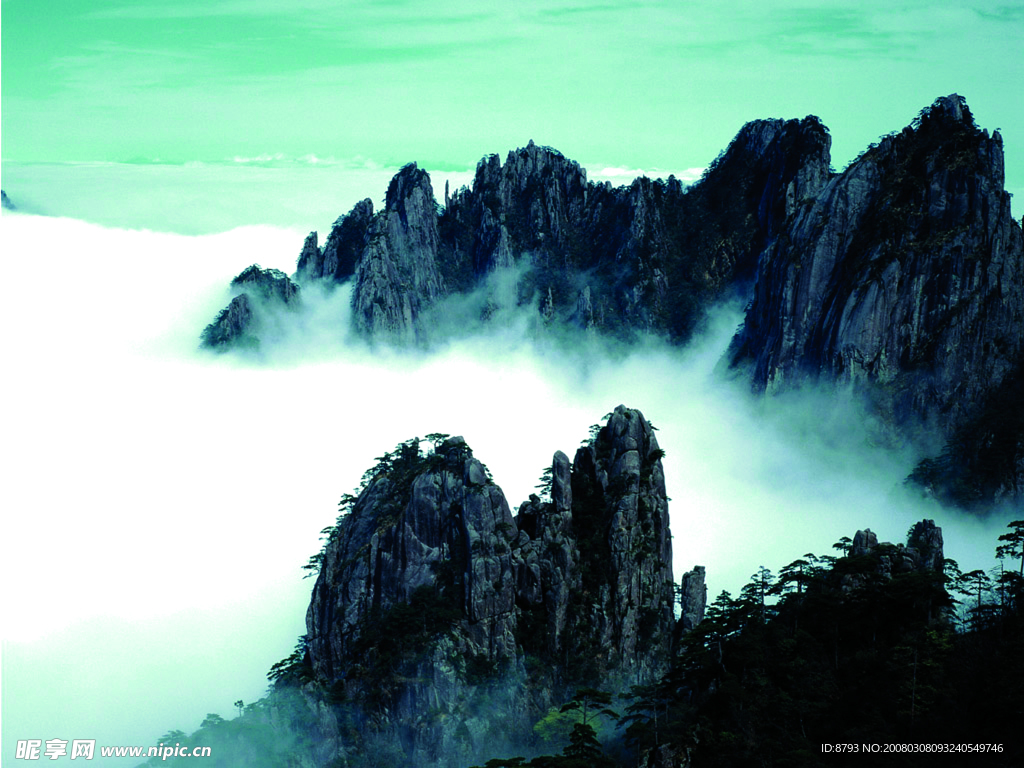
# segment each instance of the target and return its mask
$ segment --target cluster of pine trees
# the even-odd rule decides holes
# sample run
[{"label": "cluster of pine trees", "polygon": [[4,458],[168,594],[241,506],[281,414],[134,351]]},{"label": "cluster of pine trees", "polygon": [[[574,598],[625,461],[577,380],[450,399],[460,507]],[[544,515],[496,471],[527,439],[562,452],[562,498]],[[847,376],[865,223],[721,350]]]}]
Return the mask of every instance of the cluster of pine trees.
[{"label": "cluster of pine trees", "polygon": [[632,689],[614,737],[601,744],[588,722],[575,724],[569,743],[560,755],[489,760],[484,768],[575,768],[585,766],[810,766],[829,761],[828,745],[904,745],[885,757],[894,765],[933,765],[936,747],[964,756],[983,752],[986,766],[1022,765],[1022,724],[1024,720],[1024,521],[1014,521],[1000,538],[997,569],[962,572],[955,561],[946,559],[940,568],[887,574],[880,564],[897,549],[882,543],[866,554],[852,554],[848,537],[835,544],[840,556],[804,555],[775,574],[762,566],[736,598],[724,591],[709,607],[704,621],[682,638],[668,673],[655,684]]},{"label": "cluster of pine trees", "polygon": [[[935,749],[948,749],[971,764],[983,759],[986,766],[1020,766],[1024,754],[1024,520],[1018,520],[998,539],[996,569],[964,571],[948,558],[941,566],[889,574],[881,563],[899,550],[883,543],[862,554],[853,550],[847,537],[834,544],[837,556],[806,555],[774,572],[762,566],[735,598],[725,591],[708,607],[704,621],[680,639],[667,674],[655,683],[620,694],[583,687],[562,707],[552,709],[521,742],[534,753],[564,743],[557,754],[490,759],[481,768],[656,768],[738,766],[817,766],[837,763],[825,745],[910,745],[885,756],[886,765],[921,766],[936,764]],[[239,718],[227,720],[211,713],[192,736],[171,730],[159,742],[213,746],[213,765],[304,766],[322,748],[304,691],[316,683],[302,673],[305,650],[301,642],[294,655],[270,671],[274,686],[266,699],[240,708]],[[400,765],[400,755],[378,751],[344,758],[337,767]],[[152,759],[145,765],[175,765],[190,758]]]}]

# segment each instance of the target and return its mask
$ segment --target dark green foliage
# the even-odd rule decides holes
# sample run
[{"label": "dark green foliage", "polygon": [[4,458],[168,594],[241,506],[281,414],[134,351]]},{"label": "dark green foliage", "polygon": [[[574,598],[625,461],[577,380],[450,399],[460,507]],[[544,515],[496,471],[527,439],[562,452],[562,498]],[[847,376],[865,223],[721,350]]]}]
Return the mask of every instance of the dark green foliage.
[{"label": "dark green foliage", "polygon": [[[899,552],[880,544],[865,555],[834,558],[807,554],[779,570],[778,578],[761,566],[736,600],[724,592],[707,608],[705,620],[680,640],[670,670],[658,681],[629,690],[622,718],[613,710],[611,693],[583,687],[551,717],[573,718],[561,754],[488,760],[484,768],[608,768],[641,765],[644,753],[655,748],[689,756],[692,766],[822,766],[821,744],[999,744],[1003,750],[984,755],[985,766],[1020,766],[1024,713],[1024,583],[1017,571],[1024,521],[1012,521],[998,542],[997,553],[1015,567],[992,575],[981,569],[963,572],[949,559],[940,571],[916,570],[887,577],[880,573],[881,559]],[[429,645],[463,615],[453,600],[454,569],[444,562],[437,567],[435,584],[415,590],[409,600],[377,613],[363,626],[354,657],[364,661],[353,673],[379,686],[371,698],[347,702],[343,688],[326,692],[304,677],[304,645],[271,671],[275,685],[267,699],[246,706],[234,721],[209,713],[197,733],[168,732],[156,743],[213,746],[212,765],[291,766],[299,754],[311,754],[321,740],[314,706],[304,696],[319,697],[335,709],[352,766],[368,767],[375,749],[364,714],[382,711]],[[487,683],[502,670],[485,659],[465,659],[465,673],[470,682]],[[937,763],[933,753],[901,753],[890,758],[895,766],[930,766]],[[958,633],[950,618],[953,602],[946,587],[960,592],[968,620]],[[521,626],[543,632],[546,615],[523,611]],[[526,666],[547,671],[553,662],[530,657]],[[600,736],[600,722],[618,727],[617,736]],[[543,643],[516,636],[525,650]],[[183,765],[189,758],[170,758],[168,765]],[[399,765],[402,750],[391,744]]]},{"label": "dark green foliage", "polygon": [[526,762],[523,757],[489,760],[482,768],[616,768],[616,762],[607,756],[597,736],[597,732],[592,724],[602,717],[614,721],[618,721],[618,716],[610,707],[612,696],[609,692],[592,689],[578,689],[573,699],[561,707],[560,713],[574,712],[580,714],[580,720],[572,725],[568,738],[569,742],[559,755],[543,755]]},{"label": "dark green foliage", "polygon": [[538,483],[535,487],[542,502],[551,502],[552,482],[553,482],[552,475],[553,470],[551,466],[547,466],[543,471]]},{"label": "dark green foliage", "polygon": [[581,724],[588,725],[591,719],[596,720],[602,717],[618,720],[619,716],[615,711],[611,709],[612,693],[592,688],[579,688],[572,699],[560,708],[561,713],[572,712],[580,712]]},{"label": "dark green foliage", "polygon": [[566,768],[573,768],[577,766],[589,768],[614,768],[615,763],[605,755],[592,726],[582,723],[577,723],[573,727],[570,737],[570,743],[563,751],[564,760],[555,763]]},{"label": "dark green foliage", "polygon": [[[982,630],[958,635],[944,617],[952,602],[944,588],[946,574],[921,571],[879,577],[879,559],[889,553],[880,545],[867,556],[839,558],[832,568],[821,567],[821,559],[810,554],[782,569],[783,578],[774,583],[767,569],[761,569],[738,601],[723,593],[709,608],[704,622],[684,638],[675,666],[658,685],[635,689],[625,718],[627,739],[639,750],[663,744],[690,750],[694,766],[777,765],[818,765],[822,743],[885,743],[965,741],[1003,743],[1008,751],[993,756],[992,765],[1012,765],[1019,738],[1005,718],[1022,710],[1009,691],[1020,691],[1024,681],[1021,659],[1008,656],[1020,649],[1020,615],[1003,612]],[[986,701],[983,716],[963,710],[964,696],[980,702],[991,683],[1003,691],[1000,705]],[[984,571],[964,575],[964,588],[977,604],[983,604]],[[931,755],[908,756],[904,765],[930,765]],[[996,655],[998,663],[970,650],[981,642]],[[990,679],[999,667],[1005,665],[1010,677],[997,683]],[[997,730],[988,719],[994,717],[1006,726]],[[985,683],[968,679],[971,674],[985,678]],[[779,597],[773,606],[766,601],[772,595]],[[992,714],[1001,706],[1007,710],[1001,715]]]},{"label": "dark green foliage", "polygon": [[490,659],[485,655],[471,655],[465,658],[464,678],[467,683],[474,686],[483,685],[495,681],[500,677],[503,667],[499,661]]},{"label": "dark green foliage", "polygon": [[[705,620],[683,640],[672,668],[658,683],[632,688],[621,726],[634,755],[663,746],[676,754],[688,754],[694,766],[814,766],[822,764],[821,744],[998,744],[1000,748],[984,756],[986,765],[1017,766],[1023,754],[1019,723],[1024,721],[1024,582],[1015,571],[1001,571],[999,581],[1006,584],[997,604],[991,603],[993,585],[984,570],[961,573],[953,561],[946,561],[942,572],[920,570],[882,577],[880,562],[897,551],[879,544],[869,555],[820,558],[810,553],[781,569],[777,580],[762,566],[737,601],[725,592],[709,606]],[[957,588],[968,598],[968,610],[984,615],[969,622],[967,632],[957,633],[948,618],[952,602],[945,585]],[[1000,539],[999,556],[1020,558],[1023,522],[1015,521]],[[581,732],[561,757],[536,758],[530,766],[564,765],[558,761],[594,747]],[[917,767],[936,764],[933,754],[904,752],[892,757],[894,764]],[[851,542],[843,538],[835,548],[847,553]]]},{"label": "dark green foliage", "polygon": [[521,606],[516,627],[516,641],[527,656],[547,658],[549,649],[548,645],[547,624],[547,611],[542,601],[535,604]]},{"label": "dark green foliage", "polygon": [[299,639],[291,655],[273,665],[267,675],[268,679],[276,686],[296,686],[304,684],[313,680],[313,672],[308,651],[308,636],[302,635]]}]

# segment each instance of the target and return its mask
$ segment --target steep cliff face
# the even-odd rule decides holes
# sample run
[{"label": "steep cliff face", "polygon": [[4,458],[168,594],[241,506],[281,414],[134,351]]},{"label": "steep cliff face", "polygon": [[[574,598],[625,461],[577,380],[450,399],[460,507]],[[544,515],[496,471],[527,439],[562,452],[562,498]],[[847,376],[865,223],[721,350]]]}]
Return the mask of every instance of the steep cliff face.
[{"label": "steep cliff face", "polygon": [[332,682],[341,679],[373,617],[385,616],[400,604],[408,604],[423,586],[430,589],[473,629],[464,637],[472,651],[494,661],[514,658],[514,579],[510,546],[516,540],[513,518],[503,495],[460,437],[446,439],[431,456],[423,456],[416,445],[406,443],[361,493],[325,554],[320,577],[315,585],[307,619],[314,670],[319,678]]},{"label": "steep cliff face", "polygon": [[509,152],[505,164],[501,164],[497,155],[491,155],[478,162],[472,190],[458,190],[447,206],[456,212],[453,218],[470,224],[471,238],[454,236],[450,242],[456,262],[468,263],[477,275],[499,267],[509,267],[525,253],[537,252],[547,258],[560,254],[567,254],[575,247],[587,193],[586,172],[577,164],[551,148],[538,146],[531,141],[527,147]]},{"label": "steep cliff face", "polygon": [[687,191],[673,176],[666,181],[639,178],[627,187],[588,183],[584,169],[555,150],[533,144],[510,153],[503,166],[495,154],[479,162],[472,189],[461,189],[452,196],[440,222],[444,268],[452,285],[465,290],[491,270],[526,263],[520,291],[524,298],[538,296],[544,317],[620,335],[649,330],[685,340],[696,326],[707,302],[736,280],[750,275],[758,254],[798,201],[815,194],[828,178],[830,138],[816,117],[798,121],[760,121],[746,125],[701,181]]},{"label": "steep cliff face", "polygon": [[704,566],[696,566],[693,570],[684,573],[680,582],[680,603],[681,617],[677,629],[682,632],[687,632],[695,628],[704,618],[707,601],[706,575]]},{"label": "steep cliff face", "polygon": [[783,230],[792,211],[803,201],[815,198],[830,178],[830,134],[818,118],[810,116],[800,120],[760,120],[746,124],[724,152],[710,165],[703,178],[673,206],[666,218],[675,234],[675,245],[669,252],[681,255],[664,261],[667,285],[665,326],[676,339],[686,340],[687,330],[696,326],[707,305],[733,286],[741,287],[752,279],[763,249]]},{"label": "steep cliff face", "polygon": [[717,244],[718,250],[709,268],[712,274],[721,273],[720,280],[736,272],[743,277],[752,277],[761,251],[783,230],[788,219],[801,204],[816,198],[830,179],[830,134],[818,118],[810,116],[800,120],[758,120],[746,124],[724,152],[710,166],[701,183],[694,188],[693,216],[698,217],[688,244],[707,249]]},{"label": "steep cliff face", "polygon": [[527,643],[527,652],[568,665],[567,676],[589,684],[603,683],[617,689],[654,677],[667,654],[675,621],[669,523],[660,450],[652,428],[639,412],[619,406],[591,442],[578,450],[571,467],[565,454],[556,453],[551,468],[551,501],[532,498],[520,507],[516,525],[531,538],[523,549],[519,597],[521,606],[532,613],[534,622],[543,617],[547,635]]},{"label": "steep cliff face", "polygon": [[366,245],[367,233],[373,217],[373,205],[371,199],[364,199],[355,205],[349,213],[337,219],[322,249],[317,247],[317,233],[311,233],[305,242],[296,267],[296,277],[301,280],[325,280],[338,283],[346,281],[354,275],[356,266]]},{"label": "steep cliff face", "polygon": [[420,314],[448,292],[437,265],[438,237],[436,205],[428,174],[413,163],[404,167],[392,180],[387,193],[385,209],[373,219],[366,234],[367,244],[355,268],[353,307],[356,327],[365,333],[384,339],[415,341]]},{"label": "steep cliff face", "polygon": [[755,297],[738,344],[736,359],[752,358],[756,385],[770,390],[808,374],[892,384],[896,416],[938,417],[953,425],[1009,372],[1020,350],[1024,303],[1024,263],[1020,227],[1010,216],[1009,199],[1003,188],[1001,139],[976,128],[963,100],[955,96],[941,99],[923,114],[918,124],[884,140],[857,160],[814,201],[804,205],[784,236],[777,239],[762,261]]},{"label": "steep cliff face", "polygon": [[772,392],[811,377],[869,385],[881,411],[895,425],[934,425],[945,438],[972,419],[1020,361],[1024,327],[1024,252],[1020,225],[1011,218],[1009,197],[1003,189],[1002,139],[977,128],[963,99],[955,95],[938,100],[912,125],[868,150],[814,199],[804,203],[761,258],[754,298],[732,350],[732,363],[751,363],[754,387]]},{"label": "steep cliff face", "polygon": [[[339,520],[317,562],[319,572],[307,616],[308,655],[312,679],[399,739],[409,759],[457,765],[474,755],[494,753],[496,731],[525,732],[554,704],[567,700],[576,685],[595,685],[617,690],[656,679],[668,662],[674,626],[670,536],[660,450],[649,424],[639,412],[619,406],[591,443],[580,449],[572,466],[560,451],[552,461],[550,500],[532,497],[514,519],[502,493],[462,439],[434,435],[435,451],[423,455],[416,440],[405,443],[373,470],[358,498],[349,498],[350,511]],[[339,721],[355,716],[341,708],[335,713]]]}]

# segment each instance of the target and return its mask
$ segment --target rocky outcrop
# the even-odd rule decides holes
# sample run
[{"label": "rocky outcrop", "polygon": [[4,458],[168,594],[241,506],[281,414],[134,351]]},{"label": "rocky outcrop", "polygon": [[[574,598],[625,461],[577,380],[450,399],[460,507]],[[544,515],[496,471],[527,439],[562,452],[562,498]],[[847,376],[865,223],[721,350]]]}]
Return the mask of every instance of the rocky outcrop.
[{"label": "rocky outcrop", "polygon": [[733,364],[750,364],[755,387],[772,393],[810,378],[864,385],[887,421],[908,429],[933,426],[946,438],[977,416],[994,390],[1018,367],[1024,341],[1024,251],[1020,225],[1011,218],[1009,197],[1003,188],[1002,137],[977,128],[963,98],[955,95],[938,100],[904,131],[884,138],[828,184],[818,197],[801,205],[784,232],[776,238],[761,259],[754,298],[731,352]]},{"label": "rocky outcrop", "polygon": [[[891,433],[947,445],[943,453],[924,462],[913,477],[931,493],[966,505],[1024,494],[1024,408],[1017,394],[1024,386],[1024,241],[1003,187],[1002,138],[977,128],[964,100],[955,95],[939,99],[909,127],[871,147],[840,175],[829,171],[830,134],[819,119],[753,121],[745,125],[699,181],[687,189],[677,180],[638,179],[626,188],[589,182],[583,168],[554,149],[536,144],[480,160],[471,186],[445,193],[443,210],[436,202],[427,172],[410,163],[393,178],[381,212],[365,199],[337,221],[322,248],[313,232],[303,244],[295,280],[333,285],[352,280],[353,323],[364,336],[401,343],[428,343],[437,326],[463,330],[510,314],[495,308],[530,307],[539,332],[571,328],[632,339],[649,332],[685,342],[699,326],[709,303],[731,291],[754,297],[727,358],[746,369],[758,391],[776,392],[812,379],[853,386],[867,393]],[[493,290],[501,270],[502,301],[481,294]],[[236,306],[230,316],[244,318],[244,307]]]},{"label": "rocky outcrop", "polygon": [[413,163],[404,167],[392,180],[387,193],[385,209],[372,221],[367,232],[367,244],[356,267],[353,305],[356,327],[373,337],[410,342],[416,340],[420,315],[448,292],[438,268],[438,232],[436,204],[428,174]]},{"label": "rocky outcrop", "polygon": [[229,304],[210,325],[206,327],[201,335],[202,346],[223,350],[232,347],[258,347],[259,340],[255,333],[253,304],[248,295],[243,293],[233,298]]},{"label": "rocky outcrop", "polygon": [[683,632],[690,631],[703,621],[707,600],[707,589],[705,581],[705,566],[695,566],[694,569],[683,574],[680,584],[680,604],[681,614],[679,622],[679,629]]},{"label": "rocky outcrop", "polygon": [[458,261],[469,260],[476,275],[511,265],[525,254],[536,252],[540,258],[546,260],[558,254],[566,255],[576,243],[587,197],[586,172],[575,162],[567,159],[561,153],[530,141],[527,147],[510,152],[503,166],[496,155],[491,155],[478,162],[472,190],[459,190],[451,200],[448,208],[472,224],[473,234],[470,253],[453,256]]},{"label": "rocky outcrop", "polygon": [[[915,524],[908,533],[908,543],[895,545],[887,542],[879,543],[877,535],[869,529],[858,530],[853,539],[848,553],[851,558],[869,558],[874,561],[872,575],[888,580],[899,575],[914,573],[941,575],[945,567],[942,530],[931,520],[924,520]],[[840,586],[847,591],[861,587],[865,584],[867,578],[863,569],[855,572],[840,573]]]},{"label": "rocky outcrop", "polygon": [[253,264],[233,279],[231,283],[232,292],[238,293],[212,323],[206,327],[201,335],[202,346],[222,351],[229,348],[258,348],[261,333],[275,313],[282,309],[295,309],[299,302],[298,288],[284,273],[274,269],[263,269]]},{"label": "rocky outcrop", "polygon": [[495,753],[494,732],[526,730],[553,705],[567,700],[576,686],[593,685],[618,690],[656,679],[668,665],[674,624],[670,534],[660,450],[651,428],[640,412],[619,406],[589,445],[580,448],[572,465],[562,452],[554,454],[549,498],[531,497],[513,518],[504,496],[461,437],[432,436],[434,452],[421,453],[419,439],[401,445],[369,473],[361,493],[344,501],[348,507],[314,564],[320,569],[307,614],[308,662],[312,679],[354,709],[336,709],[337,718],[372,717],[378,733],[388,731],[403,745],[407,759],[461,766],[471,757]]},{"label": "rocky outcrop", "polygon": [[320,278],[322,275],[322,253],[318,245],[318,233],[313,230],[307,237],[303,244],[297,263],[296,272],[296,276]]},{"label": "rocky outcrop", "polygon": [[231,289],[252,295],[256,300],[264,302],[274,302],[289,306],[298,300],[298,287],[281,271],[274,269],[264,269],[256,265],[252,265],[234,278],[231,283]]},{"label": "rocky outcrop", "polygon": [[475,286],[490,270],[516,265],[524,268],[520,291],[524,298],[536,297],[545,320],[557,318],[575,325],[620,335],[651,330],[685,340],[696,326],[706,304],[735,281],[751,274],[758,254],[798,201],[814,194],[828,180],[828,133],[815,117],[799,121],[759,121],[746,126],[700,182],[687,190],[672,176],[666,181],[639,178],[623,189],[587,182],[585,170],[553,149],[533,144],[510,153],[503,166],[495,154],[479,162],[472,187],[453,194],[440,220],[442,260],[450,284],[462,290]]},{"label": "rocky outcrop", "polygon": [[894,406],[900,415],[939,416],[953,424],[982,397],[990,382],[1001,380],[1018,354],[1024,309],[1020,228],[1009,216],[1009,197],[1003,190],[1001,137],[977,130],[963,100],[953,96],[937,101],[914,126],[887,138],[856,161],[814,201],[804,205],[784,237],[777,239],[763,260],[754,301],[740,338],[736,359],[752,358],[755,384],[771,391],[807,374],[894,384],[906,374],[926,373],[920,385],[898,393]]},{"label": "rocky outcrop", "polygon": [[373,215],[373,205],[371,199],[364,199],[355,205],[349,213],[337,219],[322,249],[318,248],[316,233],[311,233],[305,242],[297,264],[296,278],[303,281],[319,280],[341,283],[355,275],[355,268],[366,245],[367,234]]},{"label": "rocky outcrop", "polygon": [[[496,154],[479,161],[471,187],[445,193],[445,208],[437,206],[428,175],[413,163],[403,168],[390,184],[384,210],[374,214],[371,202],[365,199],[337,221],[322,249],[314,232],[303,243],[294,279],[335,285],[353,278],[353,324],[366,336],[403,342],[423,342],[429,334],[427,311],[450,293],[469,293],[483,286],[494,271],[515,268],[517,304],[536,307],[545,324],[574,326],[626,337],[648,331],[684,340],[696,329],[707,303],[752,273],[757,256],[799,201],[813,194],[828,179],[828,133],[815,117],[797,121],[759,121],[748,124],[698,183],[687,190],[673,176],[664,181],[641,178],[622,188],[588,182],[585,169],[556,150],[532,142],[508,154],[503,164]],[[493,314],[486,303],[478,312],[485,319]]]},{"label": "rocky outcrop", "polygon": [[16,206],[12,203],[10,199],[4,191],[0,189],[0,207],[4,210],[16,210]]},{"label": "rocky outcrop", "polygon": [[507,501],[461,437],[448,438],[427,458],[419,452],[418,442],[403,445],[364,489],[327,547],[307,617],[313,668],[318,678],[332,683],[344,677],[373,619],[389,615],[397,605],[409,603],[420,588],[428,588],[460,618],[464,654],[475,653],[490,661],[511,660],[516,654],[513,634],[515,586],[511,546],[518,539]]}]

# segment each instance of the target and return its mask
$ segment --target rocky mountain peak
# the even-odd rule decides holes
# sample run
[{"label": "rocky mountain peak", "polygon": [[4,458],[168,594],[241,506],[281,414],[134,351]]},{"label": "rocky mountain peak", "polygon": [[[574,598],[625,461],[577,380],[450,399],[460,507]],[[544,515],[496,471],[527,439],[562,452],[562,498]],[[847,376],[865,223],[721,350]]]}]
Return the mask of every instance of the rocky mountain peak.
[{"label": "rocky mountain peak", "polygon": [[403,166],[400,170],[392,179],[388,187],[385,206],[387,211],[397,211],[406,222],[409,218],[406,209],[410,199],[415,196],[419,198],[412,205],[420,205],[423,197],[433,202],[434,196],[429,174],[424,170],[419,168],[417,163],[413,162]]},{"label": "rocky mountain peak", "polygon": [[[284,309],[295,310],[299,305],[299,287],[286,275],[277,269],[264,269],[254,264],[244,270],[231,281],[231,289],[236,294],[230,303],[201,334],[201,346],[222,351],[235,346],[254,348],[259,347],[259,338],[277,313]],[[315,241],[315,232],[310,237]],[[307,237],[307,246],[312,242]]]},{"label": "rocky mountain peak", "polygon": [[965,98],[955,93],[947,96],[938,98],[931,107],[926,109],[923,114],[922,121],[927,120],[949,120],[965,124],[971,128],[975,127],[974,120]]},{"label": "rocky mountain peak", "polygon": [[249,293],[254,293],[264,301],[277,300],[284,304],[288,304],[298,296],[298,288],[282,271],[275,269],[265,269],[257,265],[252,265],[231,280],[232,289]]},{"label": "rocky mountain peak", "polygon": [[493,744],[466,739],[467,712],[481,712],[477,699],[500,697],[503,705],[477,715],[527,727],[580,684],[606,686],[616,690],[651,681],[665,670],[675,628],[670,535],[660,449],[651,426],[640,412],[619,405],[572,463],[562,451],[554,453],[545,498],[533,495],[513,517],[503,494],[461,436],[429,435],[432,448],[423,452],[419,438],[400,444],[365,475],[360,494],[343,498],[343,513],[312,565],[319,571],[307,615],[309,665],[316,680],[377,719],[379,727],[394,731],[413,753],[464,755]]},{"label": "rocky mountain peak", "polygon": [[[924,520],[917,523],[908,532],[907,543],[894,545],[887,542],[879,542],[877,535],[869,529],[857,530],[850,544],[849,556],[853,558],[871,558],[874,573],[887,580],[901,574],[916,573],[941,574],[945,566],[942,530],[931,520]],[[852,572],[843,573],[840,578],[841,587],[847,591],[863,586],[866,582],[866,571],[859,569]]]},{"label": "rocky mountain peak", "polygon": [[[354,315],[357,328],[368,334],[397,341],[414,342],[421,329],[418,316],[448,292],[445,281],[439,270],[438,259],[439,240],[436,202],[428,174],[412,163],[403,168],[393,179],[388,190],[385,209],[374,217],[365,231],[365,245],[355,266]],[[368,209],[357,207],[350,216],[364,216]]]},{"label": "rocky mountain peak", "polygon": [[[839,175],[830,170],[830,133],[818,118],[756,120],[746,124],[697,182],[685,189],[677,180],[638,179],[626,187],[589,183],[584,169],[558,151],[532,142],[507,154],[504,164],[496,153],[479,161],[472,187],[446,192],[444,209],[436,204],[428,173],[411,162],[390,181],[383,212],[365,200],[336,222],[322,249],[313,234],[303,243],[296,280],[354,281],[352,324],[366,336],[397,343],[429,343],[434,332],[428,312],[452,293],[471,298],[458,304],[469,328],[502,316],[488,295],[493,271],[515,267],[513,286],[503,285],[501,304],[533,308],[539,328],[573,327],[630,340],[649,331],[683,343],[699,327],[709,305],[729,291],[753,298],[728,357],[733,365],[748,367],[754,389],[772,393],[810,380],[849,385],[867,393],[891,434],[949,441],[949,460],[940,456],[918,473],[929,492],[956,485],[955,498],[988,501],[1024,490],[1024,412],[1015,405],[1024,361],[1024,240],[1005,191],[1002,138],[978,128],[963,96],[950,93],[924,109],[908,126],[872,145]],[[982,477],[994,463],[973,458],[998,445],[998,477]],[[949,466],[970,465],[964,477],[951,481]],[[247,317],[247,308],[237,304],[230,316]]]},{"label": "rocky mountain peak", "polygon": [[810,379],[852,384],[869,394],[885,420],[913,434],[925,424],[947,438],[972,420],[1002,381],[1018,367],[1024,336],[1024,241],[1004,190],[1001,140],[977,128],[963,98],[953,95],[938,100],[906,128],[871,147],[813,198],[803,204],[761,257],[753,301],[731,351],[733,364],[749,362],[755,388],[772,393]]}]

